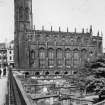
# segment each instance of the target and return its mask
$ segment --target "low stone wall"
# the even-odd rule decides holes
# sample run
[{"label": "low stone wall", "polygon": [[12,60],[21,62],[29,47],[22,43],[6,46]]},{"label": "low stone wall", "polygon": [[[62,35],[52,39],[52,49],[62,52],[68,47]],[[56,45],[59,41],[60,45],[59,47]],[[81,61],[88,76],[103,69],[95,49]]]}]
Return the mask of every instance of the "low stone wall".
[{"label": "low stone wall", "polygon": [[27,104],[27,103],[24,97],[20,87],[19,86],[19,85],[16,79],[11,70],[9,72],[9,105],[11,105],[11,103],[15,105],[29,105],[31,104]]}]

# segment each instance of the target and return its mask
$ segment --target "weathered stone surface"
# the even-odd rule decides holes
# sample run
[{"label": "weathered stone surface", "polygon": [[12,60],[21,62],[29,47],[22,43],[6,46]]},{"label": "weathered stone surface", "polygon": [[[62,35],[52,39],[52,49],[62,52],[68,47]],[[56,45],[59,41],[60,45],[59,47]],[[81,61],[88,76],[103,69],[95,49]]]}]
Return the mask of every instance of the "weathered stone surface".
[{"label": "weathered stone surface", "polygon": [[97,55],[102,53],[102,37],[98,36],[93,36],[92,33],[92,27],[90,27],[90,31],[85,33],[84,31],[80,33],[76,32],[62,32],[61,30],[57,31],[52,31],[54,30],[48,31],[44,30],[44,26],[42,30],[33,30],[32,21],[32,0],[15,0],[15,63],[17,68],[30,68],[45,69],[49,69],[58,70],[58,68],[62,70],[63,71],[67,69],[68,69],[71,71],[76,71],[80,69],[85,63],[85,61],[88,61],[97,57]]}]

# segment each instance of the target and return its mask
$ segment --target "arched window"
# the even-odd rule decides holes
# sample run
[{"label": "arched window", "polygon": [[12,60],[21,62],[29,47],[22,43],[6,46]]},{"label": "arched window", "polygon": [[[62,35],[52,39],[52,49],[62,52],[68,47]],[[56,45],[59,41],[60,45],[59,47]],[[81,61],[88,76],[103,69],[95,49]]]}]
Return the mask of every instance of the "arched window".
[{"label": "arched window", "polygon": [[57,59],[62,59],[63,57],[63,53],[62,49],[58,48],[57,51]]},{"label": "arched window", "polygon": [[81,62],[83,66],[84,64],[87,59],[87,50],[86,49],[82,49],[81,52]]},{"label": "arched window", "polygon": [[39,66],[40,68],[44,68],[45,66],[46,59],[45,58],[45,49],[44,48],[40,48],[39,51]]},{"label": "arched window", "polygon": [[65,63],[66,67],[70,67],[71,66],[72,54],[69,48],[65,49]]},{"label": "arched window", "polygon": [[86,49],[82,49],[81,51],[81,55],[82,59],[87,59],[87,50]]},{"label": "arched window", "polygon": [[54,49],[50,48],[48,50],[48,59],[54,59]]},{"label": "arched window", "polygon": [[79,59],[79,50],[78,49],[74,49],[73,51],[74,55],[74,59]]},{"label": "arched window", "polygon": [[23,19],[24,15],[24,11],[23,7],[20,7],[19,10],[19,19]]},{"label": "arched window", "polygon": [[25,9],[25,14],[26,20],[29,20],[29,14],[30,10],[27,6]]},{"label": "arched window", "polygon": [[67,59],[71,59],[71,55],[72,57],[70,49],[68,47],[65,51],[65,58]]},{"label": "arched window", "polygon": [[59,48],[57,50],[57,65],[58,67],[62,67],[63,63],[63,50]]},{"label": "arched window", "polygon": [[45,59],[45,49],[44,48],[40,48],[39,51],[39,58],[41,59]]},{"label": "arched window", "polygon": [[48,65],[50,68],[54,67],[54,49],[50,48],[48,50]]},{"label": "arched window", "polygon": [[79,57],[79,50],[78,49],[74,49],[73,51],[73,55],[74,67],[77,68],[80,62]]}]

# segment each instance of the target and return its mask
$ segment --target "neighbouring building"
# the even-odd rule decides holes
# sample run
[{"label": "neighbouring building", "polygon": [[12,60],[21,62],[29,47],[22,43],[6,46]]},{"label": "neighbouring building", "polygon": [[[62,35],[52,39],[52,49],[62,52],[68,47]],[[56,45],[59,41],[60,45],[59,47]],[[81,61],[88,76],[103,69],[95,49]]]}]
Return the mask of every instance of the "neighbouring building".
[{"label": "neighbouring building", "polygon": [[8,66],[14,67],[14,41],[11,41],[7,46],[7,60]]},{"label": "neighbouring building", "polygon": [[11,42],[7,44],[8,43],[3,42],[5,43],[0,43],[0,68],[7,67],[5,66],[10,66],[14,67],[14,41],[11,41]]},{"label": "neighbouring building", "polygon": [[83,28],[81,32],[76,32],[76,28],[74,32],[68,32],[68,27],[66,32],[62,32],[59,26],[59,31],[54,31],[52,27],[50,31],[44,30],[44,26],[43,25],[42,30],[35,30],[35,28],[33,28],[32,7],[32,0],[16,0],[14,1],[15,5],[14,11],[15,13],[15,30],[14,41],[15,53],[14,51],[15,57],[15,66],[18,68],[22,69],[26,68],[29,69],[33,69],[37,71],[46,71],[50,73],[53,71],[55,74],[55,70],[56,71],[62,74],[63,73],[66,71],[68,71],[65,73],[72,74],[77,71],[80,70],[81,67],[84,66],[85,62],[91,60],[95,58],[99,55],[102,54],[102,35],[101,37],[98,31],[97,35],[95,35],[93,33],[92,26],[90,26],[89,31],[86,32],[85,33]]},{"label": "neighbouring building", "polygon": [[4,43],[0,43],[0,68],[6,67],[7,65],[7,53],[6,44]]}]

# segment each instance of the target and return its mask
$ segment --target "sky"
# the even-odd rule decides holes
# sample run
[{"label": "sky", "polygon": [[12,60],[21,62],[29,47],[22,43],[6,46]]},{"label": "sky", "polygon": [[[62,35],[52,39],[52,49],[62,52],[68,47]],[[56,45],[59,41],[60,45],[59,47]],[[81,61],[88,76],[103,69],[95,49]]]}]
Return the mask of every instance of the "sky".
[{"label": "sky", "polygon": [[[35,25],[36,29],[41,29],[44,24],[44,29],[49,30],[50,30],[51,26],[54,28],[52,29],[56,31],[59,29],[59,25],[61,27],[61,31],[66,31],[68,26],[70,32],[73,32],[76,26],[77,32],[81,32],[83,27],[85,30],[89,29],[90,25],[94,26],[93,27],[93,35],[96,35],[98,31],[98,30],[103,33],[103,46],[105,49],[105,0],[33,0],[32,5],[33,3],[33,22]],[[14,35],[14,0],[0,0],[0,42],[12,40]]]}]

